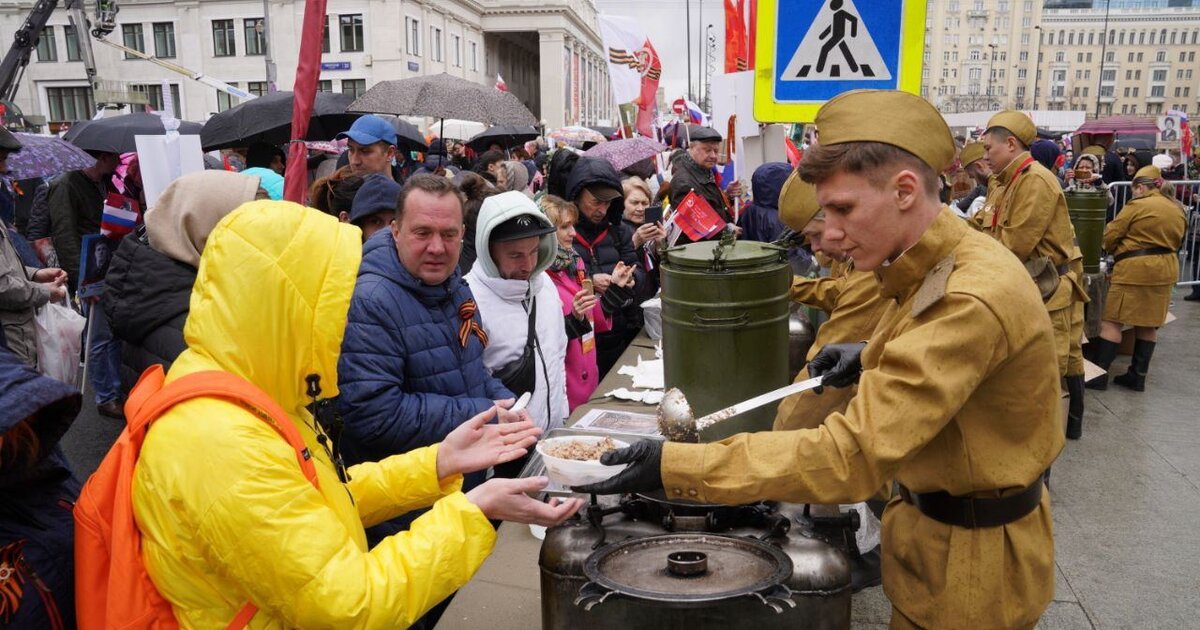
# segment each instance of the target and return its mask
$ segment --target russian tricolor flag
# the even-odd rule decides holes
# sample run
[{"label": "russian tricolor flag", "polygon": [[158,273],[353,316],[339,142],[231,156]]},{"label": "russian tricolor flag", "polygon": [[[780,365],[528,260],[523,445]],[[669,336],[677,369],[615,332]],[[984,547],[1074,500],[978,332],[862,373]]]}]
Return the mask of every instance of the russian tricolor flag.
[{"label": "russian tricolor flag", "polygon": [[115,192],[109,192],[103,209],[101,221],[101,234],[107,238],[119,239],[133,231],[138,225],[140,218],[140,209],[137,201]]},{"label": "russian tricolor flag", "polygon": [[708,117],[697,104],[689,100],[680,97],[673,102],[673,111],[678,114],[687,116],[691,124],[708,125]]}]

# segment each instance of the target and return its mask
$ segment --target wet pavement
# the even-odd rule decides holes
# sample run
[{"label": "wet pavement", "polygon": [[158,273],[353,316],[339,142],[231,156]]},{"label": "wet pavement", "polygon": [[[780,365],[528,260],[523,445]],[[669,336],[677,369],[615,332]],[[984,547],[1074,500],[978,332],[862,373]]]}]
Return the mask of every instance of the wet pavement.
[{"label": "wet pavement", "polygon": [[[1162,329],[1144,394],[1113,386],[1105,393],[1088,390],[1083,439],[1069,442],[1053,468],[1052,485],[1058,576],[1055,598],[1038,627],[1046,630],[1200,628],[1200,456],[1200,303],[1182,301],[1180,293],[1171,311],[1179,318]],[[65,451],[82,474],[94,469],[123,423],[97,415],[89,394],[85,409],[63,441]],[[525,629],[538,625],[537,602],[512,615],[513,593],[489,583],[490,630]],[[854,630],[886,629],[891,606],[879,587],[862,592],[854,600]],[[1129,358],[1121,356],[1114,365],[1114,373],[1124,372]],[[536,556],[525,559],[536,576]]]}]

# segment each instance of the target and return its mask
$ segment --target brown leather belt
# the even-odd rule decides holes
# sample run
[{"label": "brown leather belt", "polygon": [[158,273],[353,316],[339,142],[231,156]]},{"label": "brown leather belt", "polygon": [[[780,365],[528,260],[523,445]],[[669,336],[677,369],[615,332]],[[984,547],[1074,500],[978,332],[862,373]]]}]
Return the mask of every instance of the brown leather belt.
[{"label": "brown leather belt", "polygon": [[1163,247],[1154,247],[1135,250],[1125,252],[1114,257],[1114,264],[1127,259],[1136,257],[1156,255],[1163,255],[1176,253],[1176,250]]},{"label": "brown leather belt", "polygon": [[923,493],[913,493],[902,484],[897,483],[902,500],[914,506],[925,516],[946,524],[970,529],[1002,526],[1013,522],[1029,514],[1040,504],[1044,483],[1043,473],[1027,487],[1012,495],[996,498],[958,497],[943,491]]}]

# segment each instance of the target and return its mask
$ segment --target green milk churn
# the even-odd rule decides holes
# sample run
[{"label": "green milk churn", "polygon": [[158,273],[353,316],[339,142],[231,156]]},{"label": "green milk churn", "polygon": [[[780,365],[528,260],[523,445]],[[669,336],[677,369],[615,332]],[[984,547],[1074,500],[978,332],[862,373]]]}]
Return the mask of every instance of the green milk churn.
[{"label": "green milk churn", "polygon": [[[677,387],[684,393],[697,418],[788,384],[789,336],[789,294],[792,276],[785,249],[770,244],[751,241],[735,241],[729,238],[719,242],[713,241],[694,243],[665,250],[661,265],[664,376],[666,388]],[[703,433],[700,441],[715,441],[740,432],[771,430],[777,406],[773,403],[719,423]]]},{"label": "green milk churn", "polygon": [[1091,187],[1084,189],[1073,189],[1065,192],[1070,218],[1075,230],[1077,240],[1082,253],[1082,262],[1085,273],[1099,273],[1103,235],[1108,204],[1108,195],[1103,191]]}]

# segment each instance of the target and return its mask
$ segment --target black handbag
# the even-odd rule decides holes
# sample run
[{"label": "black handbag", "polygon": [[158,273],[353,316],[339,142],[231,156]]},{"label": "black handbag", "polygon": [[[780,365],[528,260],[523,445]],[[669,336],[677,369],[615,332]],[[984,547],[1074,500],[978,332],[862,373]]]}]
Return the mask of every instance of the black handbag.
[{"label": "black handbag", "polygon": [[536,296],[531,299],[528,321],[528,329],[527,340],[521,356],[497,370],[493,375],[501,381],[512,393],[518,397],[525,393],[532,393],[536,387]]}]

